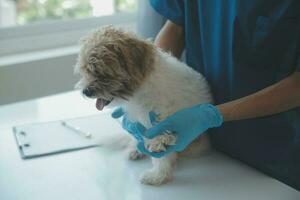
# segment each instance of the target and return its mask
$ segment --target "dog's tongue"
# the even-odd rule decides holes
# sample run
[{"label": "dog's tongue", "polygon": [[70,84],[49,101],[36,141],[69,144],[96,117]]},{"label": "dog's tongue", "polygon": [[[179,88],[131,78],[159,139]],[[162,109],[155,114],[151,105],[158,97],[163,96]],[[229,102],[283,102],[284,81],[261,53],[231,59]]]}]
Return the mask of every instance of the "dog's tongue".
[{"label": "dog's tongue", "polygon": [[105,105],[105,103],[103,99],[99,98],[98,98],[96,102],[96,108],[101,111],[101,109],[102,111]]}]

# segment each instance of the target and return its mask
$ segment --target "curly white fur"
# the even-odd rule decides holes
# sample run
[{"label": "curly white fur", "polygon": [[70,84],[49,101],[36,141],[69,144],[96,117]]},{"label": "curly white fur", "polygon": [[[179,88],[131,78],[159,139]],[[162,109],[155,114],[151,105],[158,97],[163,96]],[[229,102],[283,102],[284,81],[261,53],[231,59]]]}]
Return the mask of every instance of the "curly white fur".
[{"label": "curly white fur", "polygon": [[[130,120],[139,122],[148,128],[151,127],[148,114],[151,110],[159,114],[161,120],[172,114],[180,109],[192,106],[201,103],[212,102],[212,97],[207,83],[204,77],[192,69],[169,54],[157,49],[153,62],[154,69],[143,83],[133,95],[126,101],[120,99],[116,99],[108,106],[122,106],[127,115]],[[141,176],[141,182],[145,184],[159,185],[171,179],[172,177],[173,166],[177,157],[176,153],[172,154],[162,158],[152,158],[153,168],[145,172]],[[153,151],[159,151],[164,150],[164,146],[174,144],[175,140],[174,136],[169,134],[160,136],[148,141],[148,148]],[[203,151],[209,147],[207,138],[202,138],[201,148],[197,147],[199,151]],[[138,158],[136,150],[131,153],[133,159]]]},{"label": "curly white fur", "polygon": [[[108,105],[110,107],[122,106],[130,121],[138,121],[148,128],[152,126],[148,114],[151,110],[159,114],[159,120],[162,120],[180,109],[192,106],[201,103],[211,103],[212,99],[208,85],[203,76],[192,69],[169,54],[160,50],[151,43],[143,40],[134,35],[112,27],[104,27],[93,31],[81,40],[81,47],[75,71],[81,74],[82,78],[77,85],[82,88],[85,95],[91,98],[97,98],[96,105],[97,109],[102,110],[104,106]],[[152,158],[153,168],[143,173],[141,177],[141,182],[147,184],[159,185],[171,179],[172,177],[173,166],[176,160],[177,154],[175,153],[158,159]],[[151,151],[164,151],[166,146],[176,144],[176,136],[169,132],[165,133],[150,140],[146,140],[146,147]],[[203,151],[209,147],[209,143],[206,136],[202,136],[196,140],[183,152],[187,155]],[[130,154],[130,159],[138,159],[144,157],[134,149]]]}]

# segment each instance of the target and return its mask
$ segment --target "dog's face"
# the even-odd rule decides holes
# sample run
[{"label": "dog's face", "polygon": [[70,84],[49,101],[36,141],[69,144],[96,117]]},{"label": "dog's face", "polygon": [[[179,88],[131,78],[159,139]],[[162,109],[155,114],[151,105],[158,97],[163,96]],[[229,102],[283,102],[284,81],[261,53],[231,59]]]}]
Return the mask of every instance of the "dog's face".
[{"label": "dog's face", "polygon": [[154,46],[147,42],[139,39],[133,35],[112,27],[106,27],[95,30],[85,37],[81,39],[81,47],[77,63],[75,67],[75,72],[81,74],[81,80],[76,85],[76,87],[82,89],[83,94],[88,97],[97,99],[96,105],[97,109],[101,110],[113,100],[116,99],[126,99],[131,96],[134,92],[142,83],[152,69],[153,56],[154,52]]}]

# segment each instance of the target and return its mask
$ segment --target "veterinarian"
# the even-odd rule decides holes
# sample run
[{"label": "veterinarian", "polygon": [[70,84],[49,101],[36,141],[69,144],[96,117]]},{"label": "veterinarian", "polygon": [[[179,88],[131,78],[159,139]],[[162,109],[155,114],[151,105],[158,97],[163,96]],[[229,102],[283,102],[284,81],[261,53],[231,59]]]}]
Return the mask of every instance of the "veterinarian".
[{"label": "veterinarian", "polygon": [[136,134],[141,134],[149,138],[155,137],[165,130],[175,131],[177,135],[177,144],[168,148],[166,152],[158,153],[149,153],[142,144],[137,145],[141,152],[157,157],[161,157],[175,151],[181,151],[203,132],[210,128],[212,145],[217,149],[254,167],[300,190],[300,46],[300,0],[274,0],[270,1],[252,0],[156,0],[150,0],[152,7],[159,13],[168,19],[155,40],[156,45],[180,58],[184,48],[186,49],[186,63],[191,67],[204,75],[209,83],[215,99],[215,105],[204,104],[180,110],[157,125],[147,130],[141,124],[128,122],[125,116],[123,120],[123,127],[130,132]]}]

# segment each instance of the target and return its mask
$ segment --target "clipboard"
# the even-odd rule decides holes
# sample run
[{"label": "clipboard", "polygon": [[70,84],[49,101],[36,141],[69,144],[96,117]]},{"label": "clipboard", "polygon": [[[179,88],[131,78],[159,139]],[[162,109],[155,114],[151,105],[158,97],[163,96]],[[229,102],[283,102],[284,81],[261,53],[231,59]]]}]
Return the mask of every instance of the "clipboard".
[{"label": "clipboard", "polygon": [[13,131],[17,146],[21,155],[22,159],[28,159],[51,155],[75,151],[96,147],[100,145],[101,137],[107,134],[114,134],[122,132],[122,129],[118,121],[112,118],[109,113],[105,112],[106,113],[77,118],[47,122],[28,124],[14,126]]}]

